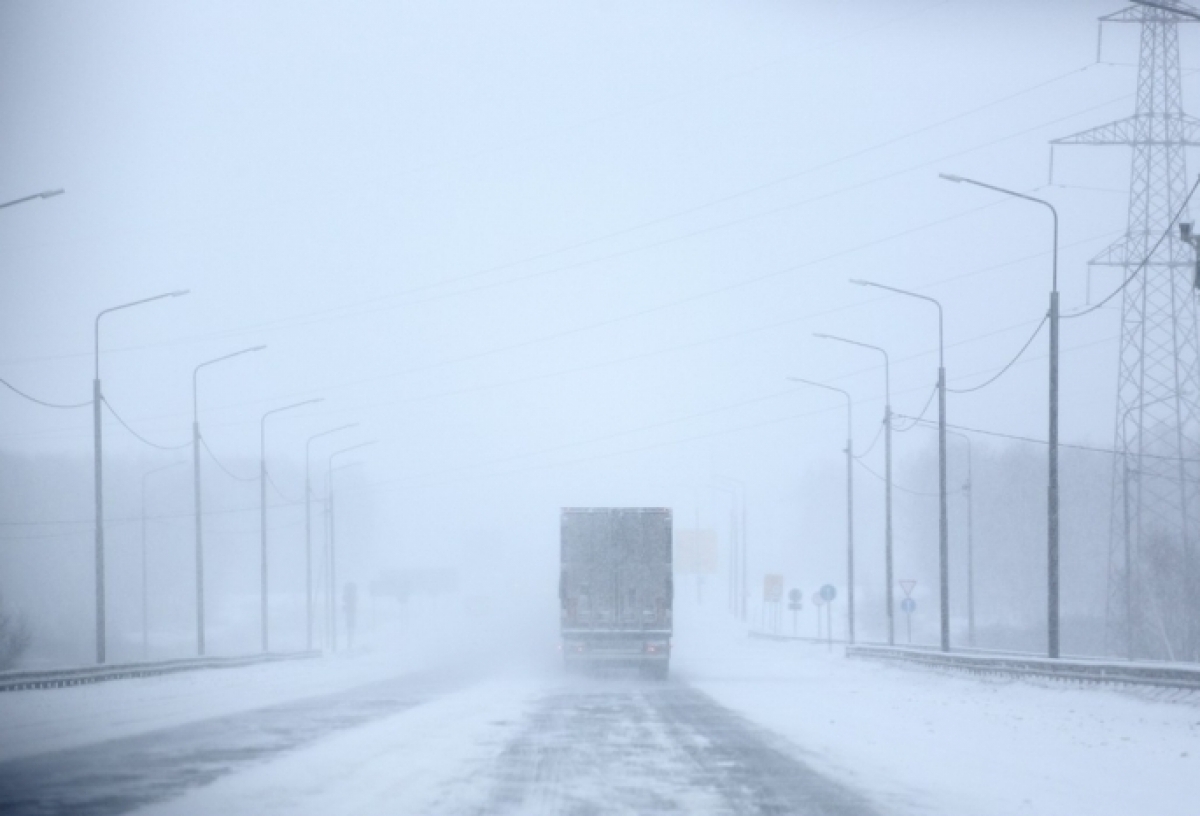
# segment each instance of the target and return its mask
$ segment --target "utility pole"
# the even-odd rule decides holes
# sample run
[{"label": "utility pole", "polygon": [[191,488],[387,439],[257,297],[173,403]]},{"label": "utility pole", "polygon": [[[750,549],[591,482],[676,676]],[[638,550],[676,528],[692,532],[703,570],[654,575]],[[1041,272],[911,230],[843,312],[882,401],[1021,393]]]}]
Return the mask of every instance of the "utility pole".
[{"label": "utility pole", "polygon": [[947,485],[946,424],[946,375],[944,359],[944,315],[942,305],[934,298],[914,292],[864,280],[850,280],[853,284],[882,289],[931,303],[938,309],[939,362],[937,388],[939,408],[938,434],[939,438],[939,561],[941,649],[944,653],[950,651],[949,576],[948,556],[949,548]]},{"label": "utility pole", "polygon": [[94,325],[94,364],[93,403],[95,528],[95,589],[96,611],[96,662],[102,664],[106,662],[106,605],[105,582],[105,554],[103,497],[102,412],[103,397],[100,374],[100,323],[102,318],[109,313],[156,301],[165,298],[182,296],[188,294],[187,290],[166,293],[108,308],[97,314]]},{"label": "utility pole", "polygon": [[837,336],[818,333],[814,337],[840,342],[873,350],[881,354],[884,358],[885,390],[884,430],[885,442],[885,577],[886,587],[885,592],[888,635],[888,645],[894,645],[893,561],[892,443],[892,410],[890,402],[890,357],[884,348]]},{"label": "utility pole", "polygon": [[[846,401],[847,415],[847,438],[845,450],[846,460],[847,514],[847,596],[848,618],[848,643],[855,644],[854,567],[854,526],[853,503],[853,399],[848,391],[821,383],[789,376],[789,380],[841,394]],[[832,638],[832,625],[830,621],[830,632]]]},{"label": "utility pole", "polygon": [[1050,339],[1049,386],[1048,517],[1048,657],[1055,658],[1060,657],[1060,591],[1059,572],[1060,550],[1059,466],[1059,294],[1057,285],[1059,218],[1056,208],[1047,201],[1001,187],[950,174],[940,174],[943,179],[956,183],[965,183],[993,191],[1042,206],[1049,209],[1053,222],[1052,285],[1050,296],[1049,317]]},{"label": "utility pole", "polygon": [[202,441],[198,419],[198,375],[203,368],[246,354],[263,350],[267,346],[259,345],[215,358],[196,365],[193,370],[193,433],[192,437],[195,544],[195,566],[196,632],[197,656],[204,657],[206,652],[205,633],[203,525],[201,478],[201,462],[200,449]]},{"label": "utility pole", "polygon": [[[1194,429],[1200,421],[1200,348],[1192,250],[1175,237],[1176,221],[1189,221],[1185,206],[1189,193],[1187,147],[1200,145],[1200,132],[1184,110],[1178,24],[1195,22],[1198,12],[1179,0],[1139,1],[1137,5],[1101,18],[1102,23],[1135,24],[1141,33],[1134,115],[1056,140],[1051,145],[1124,146],[1132,151],[1126,232],[1092,259],[1091,264],[1118,268],[1122,275],[1115,442],[1119,458],[1114,457],[1108,567],[1107,633],[1110,643],[1123,615],[1120,609],[1125,583],[1120,567],[1122,548],[1135,559],[1152,546],[1167,546],[1180,555],[1179,568],[1145,569],[1139,574],[1139,590],[1149,596],[1180,598],[1180,603],[1167,613],[1178,618],[1178,627],[1168,627],[1162,657],[1178,654],[1195,660],[1194,622],[1200,613],[1193,550],[1200,532],[1193,486],[1200,478]],[[1120,470],[1130,458],[1137,464],[1137,483],[1124,479]],[[1127,506],[1136,519],[1130,526],[1116,514]],[[1127,525],[1135,537],[1130,547],[1121,546]],[[1128,486],[1136,490],[1134,497],[1115,496]]]},{"label": "utility pole", "polygon": [[344,425],[312,435],[307,439],[305,451],[305,496],[306,562],[306,649],[312,652],[313,646],[314,612],[314,593],[312,551],[311,506],[312,491],[311,486],[311,467],[310,463],[312,442],[319,438],[358,426],[357,422]]},{"label": "utility pole", "polygon": [[269,652],[268,643],[269,622],[268,607],[268,558],[267,535],[267,494],[266,485],[268,477],[266,463],[266,419],[272,415],[302,407],[323,402],[323,398],[316,398],[269,410],[263,414],[260,421],[260,556],[260,612],[261,634],[261,651],[265,654]]},{"label": "utility pole", "polygon": [[336,592],[337,588],[336,573],[336,513],[333,474],[334,470],[333,463],[336,458],[351,451],[375,444],[375,439],[344,448],[331,453],[328,458],[326,487],[329,525],[329,549],[328,574],[329,578],[328,603],[330,646],[333,651],[337,651],[337,637]]}]

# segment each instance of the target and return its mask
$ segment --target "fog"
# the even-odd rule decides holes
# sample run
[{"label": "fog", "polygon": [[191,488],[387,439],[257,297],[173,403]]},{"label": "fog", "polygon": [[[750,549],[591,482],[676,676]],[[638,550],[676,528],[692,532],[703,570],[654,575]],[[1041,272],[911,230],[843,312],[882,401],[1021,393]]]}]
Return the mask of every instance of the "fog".
[{"label": "fog", "polygon": [[[504,812],[535,731],[599,746],[628,723],[576,722],[565,688],[599,696],[591,711],[668,724],[630,744],[668,744],[676,706],[725,706],[830,760],[815,771],[864,792],[844,768],[879,781],[863,795],[891,814],[953,801],[951,812],[1115,812],[1135,806],[1095,779],[1103,765],[1071,750],[1128,732],[1186,758],[1190,723],[1082,694],[1070,699],[1094,733],[1052,725],[1061,702],[1022,686],[1003,705],[952,680],[865,667],[808,642],[799,663],[746,634],[817,635],[816,592],[833,586],[831,640],[848,639],[846,409],[840,388],[852,397],[854,634],[863,643],[888,641],[883,425],[889,385],[894,430],[894,601],[910,593],[917,611],[894,617],[898,644],[939,645],[938,312],[931,303],[851,283],[859,278],[937,299],[943,313],[947,381],[950,636],[955,646],[1044,654],[1047,647],[1048,338],[1045,328],[1054,238],[1045,209],[938,175],[964,176],[1053,203],[1059,220],[1062,650],[1065,655],[1128,656],[1175,659],[1198,643],[1186,613],[1197,602],[1176,579],[1190,551],[1139,527],[1139,617],[1113,627],[1123,565],[1109,559],[1119,520],[1116,453],[1120,299],[1075,319],[1122,285],[1123,270],[1088,263],[1127,229],[1131,151],[1049,144],[1134,112],[1139,26],[1095,24],[1122,4],[1088,0],[639,1],[72,2],[12,0],[0,5],[0,145],[0,310],[0,669],[56,669],[97,663],[94,376],[101,382],[106,663],[197,656],[197,524],[202,525],[206,655],[229,658],[261,653],[262,543],[266,537],[269,652],[290,655],[313,648],[329,658],[192,680],[0,707],[11,742],[0,746],[0,805],[21,753],[73,749],[69,717],[114,740],[138,735],[119,714],[132,699],[162,728],[186,725],[178,699],[211,718],[288,703],[404,672],[454,666],[452,686],[524,672],[552,685],[563,677],[562,508],[669,508],[675,533],[674,618],[680,677],[661,692],[555,685],[535,705],[509,685],[477,686],[400,728],[441,758],[469,745],[502,793],[436,812]],[[729,749],[705,728],[741,729],[716,715],[694,739],[722,753],[703,767],[775,767],[775,749]],[[1031,764],[1002,790],[952,747],[968,741]],[[1065,789],[1095,792],[1091,806],[1024,791],[1040,755],[1060,758]],[[897,770],[868,751],[897,698],[915,719],[878,738],[929,762]],[[803,593],[802,608],[773,623],[763,595],[768,575]],[[1180,25],[1184,109],[1197,106],[1196,30]],[[1196,797],[1161,779],[1136,807],[1163,814]],[[407,812],[420,812],[425,756],[377,754],[413,776]],[[701,577],[682,542],[698,530],[717,542]],[[356,812],[354,798],[292,802],[299,812]],[[1043,735],[988,731],[1000,720],[1051,724]],[[234,797],[249,814],[290,810],[252,793]],[[791,707],[798,687],[826,702],[830,717]],[[386,692],[385,708],[427,693],[407,680]],[[216,792],[171,812],[229,812]],[[1105,761],[1148,780],[1140,754],[1114,754]],[[980,718],[938,720],[948,699]],[[887,350],[887,372],[877,352],[815,336],[832,335]],[[609,790],[607,770],[572,790]],[[330,750],[327,775],[359,750]],[[549,813],[583,806],[569,797],[546,800]],[[35,719],[60,704],[60,731]],[[961,759],[947,782],[926,770]]]}]

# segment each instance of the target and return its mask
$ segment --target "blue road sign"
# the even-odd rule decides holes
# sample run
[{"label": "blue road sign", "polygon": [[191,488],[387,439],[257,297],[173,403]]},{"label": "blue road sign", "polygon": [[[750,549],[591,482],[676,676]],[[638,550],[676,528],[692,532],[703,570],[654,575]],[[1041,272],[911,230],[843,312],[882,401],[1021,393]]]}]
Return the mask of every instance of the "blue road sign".
[{"label": "blue road sign", "polygon": [[905,613],[910,614],[914,612],[916,608],[916,602],[911,598],[905,598],[900,602],[901,610]]},{"label": "blue road sign", "polygon": [[789,601],[793,603],[799,603],[802,599],[802,592],[798,589],[794,588],[788,592]]},{"label": "blue road sign", "polygon": [[828,602],[832,602],[836,597],[836,589],[831,585],[826,585],[821,588],[820,593],[823,598]]}]

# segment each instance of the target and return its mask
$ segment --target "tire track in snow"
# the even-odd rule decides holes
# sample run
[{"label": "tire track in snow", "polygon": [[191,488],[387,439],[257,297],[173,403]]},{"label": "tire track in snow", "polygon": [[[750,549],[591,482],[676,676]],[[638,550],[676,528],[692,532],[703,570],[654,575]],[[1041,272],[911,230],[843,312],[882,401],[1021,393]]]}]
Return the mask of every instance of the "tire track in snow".
[{"label": "tire track in snow", "polygon": [[479,814],[569,814],[575,816],[598,814],[788,814],[796,816],[873,816],[876,812],[864,797],[809,768],[796,747],[754,725],[684,683],[640,683],[620,681],[578,681],[556,690],[539,701],[521,732],[503,750],[492,772],[490,801]]},{"label": "tire track in snow", "polygon": [[13,816],[47,816],[54,814],[109,816],[174,797],[192,788],[338,732],[411,708],[459,685],[443,676],[411,675],[347,690],[104,742],[0,763],[0,813]]}]

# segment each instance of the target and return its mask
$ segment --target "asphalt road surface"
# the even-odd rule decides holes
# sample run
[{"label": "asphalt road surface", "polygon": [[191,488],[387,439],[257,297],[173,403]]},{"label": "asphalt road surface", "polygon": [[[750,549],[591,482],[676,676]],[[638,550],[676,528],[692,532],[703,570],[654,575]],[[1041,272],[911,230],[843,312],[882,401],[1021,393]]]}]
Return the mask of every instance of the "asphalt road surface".
[{"label": "asphalt road surface", "polygon": [[[446,814],[795,814],[799,816],[867,816],[876,812],[861,796],[811,769],[803,749],[750,723],[679,680],[664,682],[574,677],[535,690],[520,720],[510,724],[494,762],[470,772],[470,786],[480,794],[472,803],[445,801]],[[67,750],[0,763],[0,814],[116,814],[169,800],[225,777],[245,773],[336,734],[353,737],[354,729],[456,692],[466,681],[421,675],[372,684],[347,691]],[[444,757],[453,777],[456,756]]]}]

